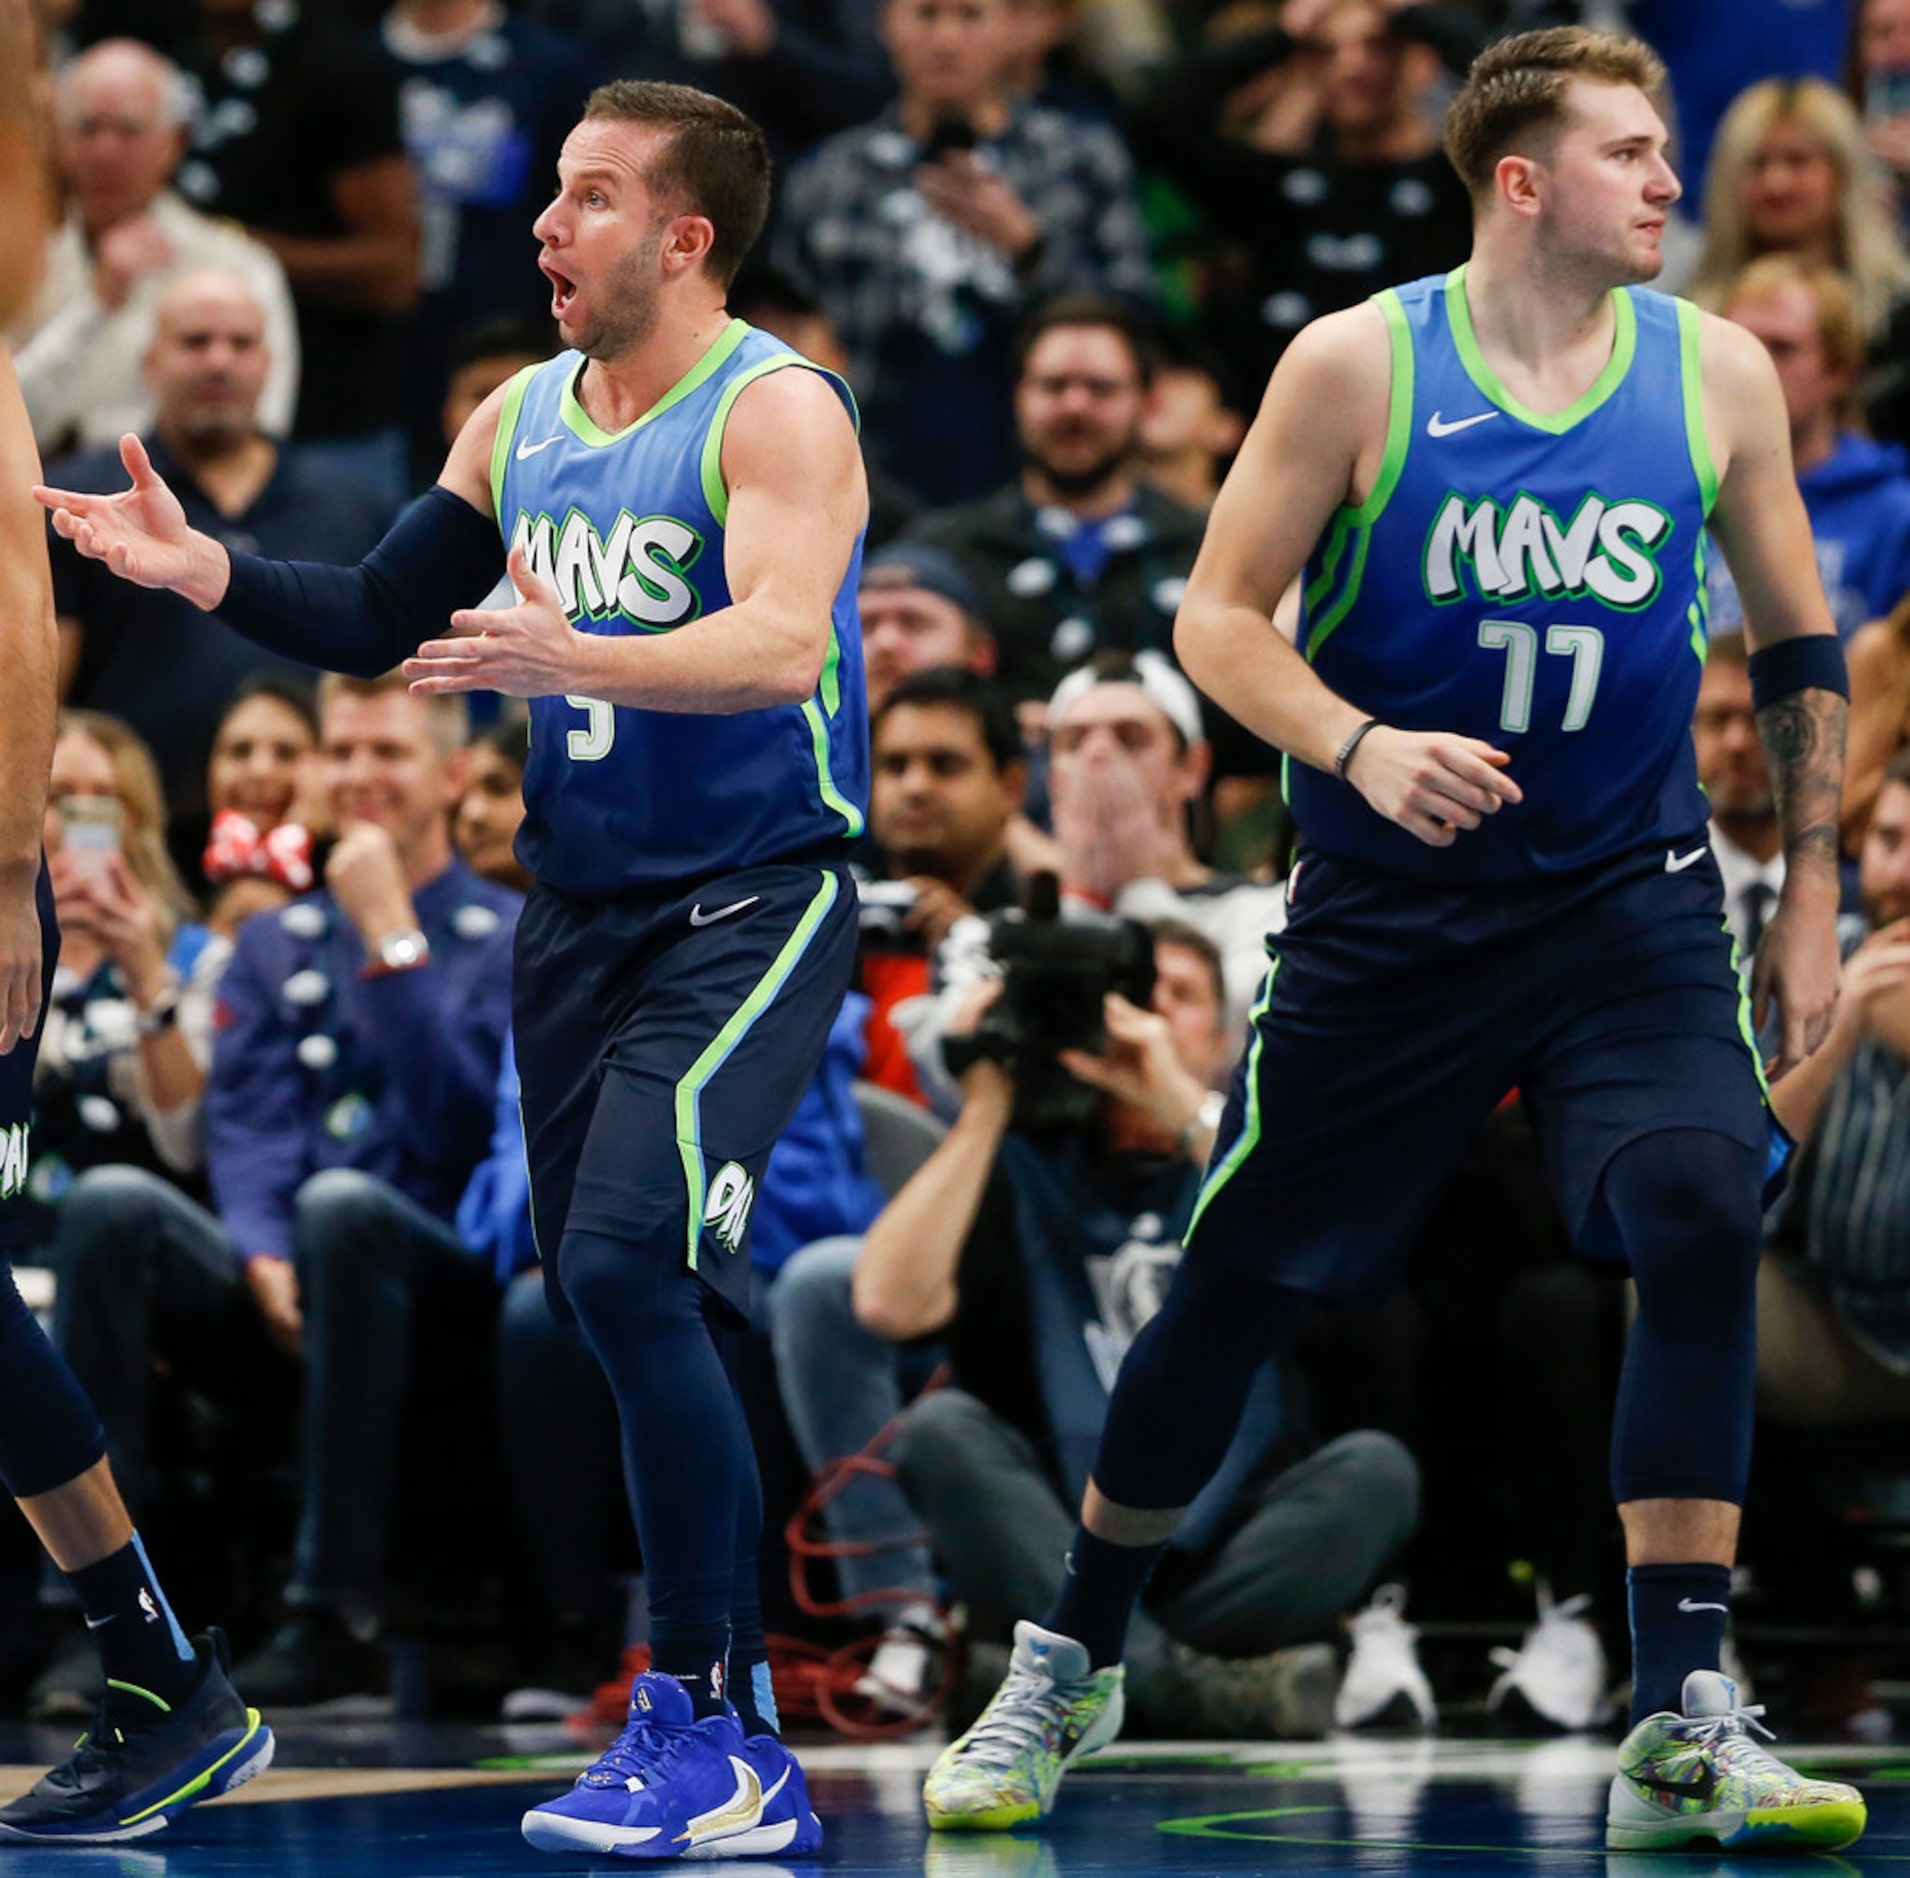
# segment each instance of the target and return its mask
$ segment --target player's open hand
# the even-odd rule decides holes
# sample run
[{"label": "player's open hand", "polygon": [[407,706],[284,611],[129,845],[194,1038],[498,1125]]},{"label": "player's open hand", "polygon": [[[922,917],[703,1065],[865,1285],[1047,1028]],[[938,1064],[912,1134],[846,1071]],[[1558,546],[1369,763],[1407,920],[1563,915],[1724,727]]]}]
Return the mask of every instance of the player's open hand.
[{"label": "player's open hand", "polygon": [[0,873],[0,1055],[8,1054],[24,1038],[32,1035],[39,1021],[42,995],[42,958],[41,933],[36,901],[37,861],[32,868],[20,868]]},{"label": "player's open hand", "polygon": [[224,596],[231,567],[224,547],[189,526],[181,503],[153,468],[142,442],[130,433],[121,439],[120,457],[132,481],[130,488],[112,495],[88,494],[36,485],[32,494],[50,512],[53,529],[86,556],[104,563],[116,575],[142,587],[174,590],[208,611]]},{"label": "player's open hand", "polygon": [[1505,771],[1509,755],[1478,739],[1454,734],[1413,732],[1377,724],[1360,742],[1346,770],[1346,778],[1377,812],[1432,847],[1451,846],[1460,832],[1478,828],[1485,817],[1522,800],[1521,788]]},{"label": "player's open hand", "polygon": [[1780,1052],[1769,1073],[1775,1079],[1821,1047],[1831,1029],[1838,1001],[1841,970],[1833,905],[1818,907],[1797,902],[1784,894],[1759,943],[1751,975],[1754,1026],[1761,1029],[1775,999],[1782,1021]]},{"label": "player's open hand", "polygon": [[579,636],[571,626],[556,589],[533,572],[527,553],[521,545],[512,549],[506,566],[520,602],[505,609],[461,609],[450,616],[450,637],[426,642],[403,665],[413,694],[421,696],[489,689],[518,699],[567,694],[577,689],[575,661]]}]

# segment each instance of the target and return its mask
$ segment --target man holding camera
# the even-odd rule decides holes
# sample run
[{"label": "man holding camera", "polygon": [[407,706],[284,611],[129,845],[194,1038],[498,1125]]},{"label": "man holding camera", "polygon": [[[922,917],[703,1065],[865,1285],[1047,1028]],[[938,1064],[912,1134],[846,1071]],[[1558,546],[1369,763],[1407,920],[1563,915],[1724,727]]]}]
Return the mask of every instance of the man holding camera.
[{"label": "man holding camera", "polygon": [[[979,1634],[1003,1641],[1015,1612],[1040,1607],[1058,1589],[1073,1500],[1088,1474],[1114,1374],[1133,1335],[1157,1309],[1176,1264],[1217,1118],[1212,1086],[1232,1057],[1217,950],[1190,926],[1125,927],[1143,948],[1126,989],[1105,994],[1101,1047],[1048,1049],[1000,1012],[1027,1003],[1017,972],[1045,982],[1068,964],[1051,948],[1011,959],[1005,980],[971,986],[951,1030],[980,1048],[961,1075],[964,1107],[947,1136],[870,1228],[854,1278],[855,1311],[862,1325],[897,1342],[942,1335],[956,1382],[908,1409],[894,1453],[901,1481]],[[1277,1376],[1268,1365],[1221,1472],[1184,1525],[1136,1623],[1128,1661],[1130,1699],[1154,1730],[1178,1734],[1314,1733],[1326,1726],[1336,1675],[1331,1651],[1304,1646],[1322,1637],[1414,1529],[1418,1475],[1403,1447],[1379,1433],[1350,1434],[1282,1473],[1271,1465],[1282,1417]],[[1061,1127],[1023,1126],[1027,1083],[1059,1068],[1086,1099],[1086,1118]]]}]

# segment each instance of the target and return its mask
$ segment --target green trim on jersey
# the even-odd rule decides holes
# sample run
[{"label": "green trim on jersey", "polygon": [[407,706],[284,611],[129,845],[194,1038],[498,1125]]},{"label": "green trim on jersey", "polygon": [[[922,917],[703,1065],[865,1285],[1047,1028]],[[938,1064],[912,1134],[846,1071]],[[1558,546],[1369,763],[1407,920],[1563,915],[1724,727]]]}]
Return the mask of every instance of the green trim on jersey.
[{"label": "green trim on jersey", "polygon": [[1465,263],[1448,274],[1444,298],[1450,331],[1463,368],[1478,390],[1501,410],[1548,434],[1563,435],[1603,405],[1624,381],[1636,351],[1636,313],[1629,294],[1620,288],[1611,290],[1615,324],[1611,355],[1600,374],[1584,394],[1566,410],[1553,416],[1537,413],[1517,401],[1505,389],[1479,349],[1465,294]]},{"label": "green trim on jersey", "polygon": [[581,365],[564,386],[559,407],[559,418],[578,439],[595,448],[615,444],[663,415],[705,383],[728,359],[751,330],[743,321],[733,318],[700,359],[651,408],[616,433],[605,432],[591,419],[576,396],[576,380],[585,367]]},{"label": "green trim on jersey", "polygon": [[1715,505],[1720,486],[1704,422],[1699,310],[1689,302],[1681,299],[1675,302],[1679,327],[1680,361],[1685,427],[1692,465],[1701,488],[1704,516],[1707,520]]},{"label": "green trim on jersey", "polygon": [[1727,918],[1720,923],[1730,945],[1731,968],[1738,985],[1738,1021],[1740,1034],[1750,1055],[1754,1072],[1768,1109],[1770,1104],[1770,1087],[1764,1062],[1757,1043],[1752,1000],[1739,946]]},{"label": "green trim on jersey", "polygon": [[1358,507],[1342,507],[1335,513],[1321,560],[1321,572],[1305,596],[1305,614],[1311,619],[1331,592],[1349,543],[1353,547],[1343,586],[1309,631],[1303,654],[1310,663],[1358,597],[1373,527],[1383,514],[1401,478],[1410,446],[1415,383],[1415,363],[1410,329],[1397,292],[1389,288],[1372,297],[1387,323],[1390,346],[1390,375],[1387,432],[1381,465],[1372,490]]},{"label": "green trim on jersey", "polygon": [[840,891],[836,874],[825,873],[820,887],[769,968],[674,1089],[674,1112],[677,1141],[686,1179],[688,1202],[686,1253],[689,1270],[697,1270],[705,1200],[705,1187],[700,1128],[700,1095],[792,973]]},{"label": "green trim on jersey", "polygon": [[[739,373],[724,389],[711,417],[700,459],[700,476],[703,496],[718,526],[727,526],[728,492],[721,471],[722,448],[731,411],[742,392],[761,377],[792,366],[816,372],[846,394],[848,386],[836,376],[796,353],[768,357]],[[839,679],[841,648],[833,623],[818,688],[822,706],[813,695],[802,707],[815,755],[819,795],[826,805],[842,817],[848,837],[859,837],[865,828],[865,818],[834,785],[830,755],[830,738],[825,711],[833,717],[840,702]],[[848,399],[852,420],[860,430],[852,395]]]},{"label": "green trim on jersey", "polygon": [[490,460],[489,475],[495,514],[502,530],[504,526],[504,500],[503,489],[507,463],[514,443],[524,398],[531,381],[542,365],[533,365],[522,369],[507,381],[504,400],[501,406]]},{"label": "green trim on jersey", "polygon": [[1246,1108],[1242,1131],[1219,1164],[1211,1169],[1203,1182],[1181,1241],[1186,1246],[1208,1205],[1252,1153],[1261,1138],[1259,1079],[1263,1041],[1260,1021],[1270,1013],[1280,960],[1273,959],[1260,997],[1249,1017],[1252,1040],[1245,1072]]}]

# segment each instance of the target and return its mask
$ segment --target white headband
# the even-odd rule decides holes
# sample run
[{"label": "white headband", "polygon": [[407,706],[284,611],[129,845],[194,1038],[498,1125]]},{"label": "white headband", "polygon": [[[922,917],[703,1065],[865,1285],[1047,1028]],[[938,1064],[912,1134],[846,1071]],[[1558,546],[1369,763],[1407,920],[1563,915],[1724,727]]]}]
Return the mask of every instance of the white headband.
[{"label": "white headband", "polygon": [[1204,730],[1197,692],[1183,674],[1161,652],[1143,649],[1131,655],[1132,671],[1102,671],[1091,665],[1082,666],[1064,677],[1049,700],[1048,716],[1051,723],[1095,687],[1104,684],[1133,683],[1170,719],[1189,745],[1204,741]]}]

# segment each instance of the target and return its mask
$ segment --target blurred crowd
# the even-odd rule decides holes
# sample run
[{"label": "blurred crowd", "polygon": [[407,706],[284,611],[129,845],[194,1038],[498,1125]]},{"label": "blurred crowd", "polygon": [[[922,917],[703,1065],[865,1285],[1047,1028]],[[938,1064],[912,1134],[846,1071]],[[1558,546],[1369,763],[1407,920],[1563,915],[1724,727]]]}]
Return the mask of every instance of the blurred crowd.
[{"label": "blurred crowd", "polygon": [[[1845,832],[1847,980],[1835,1035],[1784,1115],[1802,1148],[1759,1286],[1761,1450],[1746,1536],[1746,1630],[1900,1620],[1910,1352],[1910,999],[1891,989],[1910,879],[1910,0],[332,0],[44,0],[57,183],[43,281],[11,343],[51,484],[114,489],[132,430],[200,527],[238,549],[348,563],[370,548],[487,394],[556,347],[530,229],[587,92],[613,75],[690,81],[751,110],[778,154],[777,207],[730,307],[846,377],[858,397],[873,503],[860,595],[874,760],[858,983],[753,1214],[756,1319],[741,1370],[770,1496],[764,1571],[774,1629],[835,1719],[901,1729],[996,1676],[1013,1615],[1047,1605],[1116,1366],[1169,1280],[1282,909],[1291,838],[1274,755],[1200,696],[1174,666],[1170,631],[1211,503],[1280,350],[1308,320],[1466,257],[1470,207],[1440,148],[1441,110],[1472,56],[1500,32],[1573,21],[1634,29],[1666,57],[1678,203],[1659,284],[1749,328],[1769,348],[1853,692]],[[7,1142],[0,1184],[36,1201],[54,1334],[105,1418],[117,1472],[141,1529],[191,1531],[174,1602],[239,1612],[240,1684],[262,1708],[578,1710],[643,1631],[611,1401],[587,1351],[542,1300],[506,1032],[525,732],[516,707],[286,669],[181,599],[117,582],[52,535],[63,704],[46,838],[63,937],[30,1140]],[[1623,1280],[1574,1257],[1509,1094],[1388,1297],[1322,1318],[1262,1381],[1231,1453],[1150,1587],[1128,1670],[1137,1725],[1165,1735],[1282,1735],[1435,1717],[1442,1699],[1546,1729],[1600,1724],[1619,1555],[1604,1462],[1627,1309]],[[1784,868],[1729,572],[1711,558],[1708,659],[1694,729],[1735,936],[1748,961]],[[12,1527],[0,1551],[0,1698],[43,1719],[91,1713],[91,1652]],[[1877,1658],[1800,1690],[1807,1718],[1875,1735],[1892,1726]],[[424,962],[377,951],[392,932],[422,935]],[[1459,1642],[1423,1650],[1406,1603]]]}]

